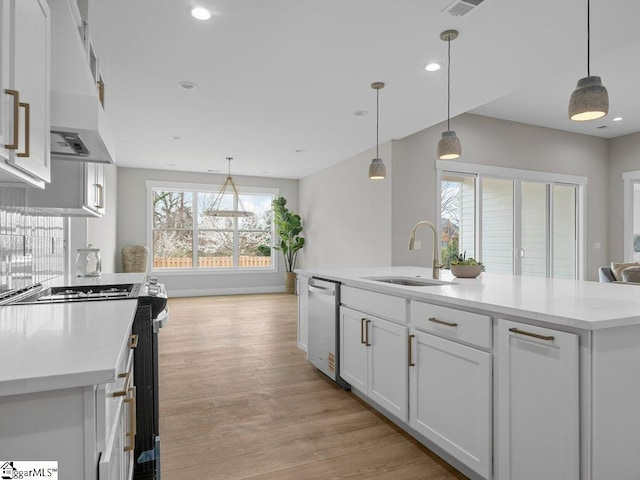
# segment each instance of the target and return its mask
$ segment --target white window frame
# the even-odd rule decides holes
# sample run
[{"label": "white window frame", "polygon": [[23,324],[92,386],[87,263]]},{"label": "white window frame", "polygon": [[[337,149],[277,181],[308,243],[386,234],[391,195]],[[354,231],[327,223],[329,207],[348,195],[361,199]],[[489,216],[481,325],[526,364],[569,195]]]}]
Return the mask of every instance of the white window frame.
[{"label": "white window frame", "polygon": [[640,170],[624,172],[622,176],[624,186],[623,193],[623,223],[623,257],[625,262],[633,262],[634,250],[632,238],[633,238],[634,216],[634,183],[640,183]]},{"label": "white window frame", "polygon": [[[167,181],[147,180],[145,184],[147,191],[147,244],[150,248],[148,271],[153,274],[176,275],[208,275],[273,273],[278,271],[278,260],[279,256],[274,253],[273,245],[270,245],[272,252],[272,262],[271,267],[252,268],[248,267],[214,268],[202,268],[198,267],[186,268],[153,268],[153,190],[164,189],[170,191],[181,191],[211,193],[216,194],[220,192],[223,184],[208,184],[173,182]],[[276,188],[240,186],[236,185],[239,195],[249,195],[254,194],[271,195],[275,198],[279,198],[280,190]],[[197,223],[198,205],[193,204],[194,225],[192,229],[194,246],[197,239],[198,227]],[[272,221],[271,232],[272,243],[276,241],[275,225]],[[196,265],[197,249],[193,247],[193,265]],[[234,245],[234,261],[237,255],[237,246]]]},{"label": "white window frame", "polygon": [[[482,226],[479,220],[482,209],[481,177],[501,178],[518,182],[531,182],[557,184],[559,185],[566,184],[577,187],[577,208],[576,219],[578,236],[576,258],[576,279],[581,280],[585,279],[586,251],[586,187],[588,183],[588,178],[583,176],[571,175],[477,164],[450,161],[436,160],[435,166],[436,172],[436,223],[437,232],[441,232],[441,213],[440,208],[442,175],[446,173],[475,176],[476,187],[475,198],[475,216],[476,220],[475,233],[475,249],[477,257],[481,262],[481,253]],[[514,236],[517,235],[516,223],[522,220],[516,217],[514,224]],[[637,173],[640,181],[640,171],[628,173]],[[625,195],[625,209],[628,204]],[[440,259],[440,245],[437,252]],[[625,229],[627,224],[625,215]],[[549,207],[551,202],[547,202]],[[548,220],[551,221],[550,214]]]}]

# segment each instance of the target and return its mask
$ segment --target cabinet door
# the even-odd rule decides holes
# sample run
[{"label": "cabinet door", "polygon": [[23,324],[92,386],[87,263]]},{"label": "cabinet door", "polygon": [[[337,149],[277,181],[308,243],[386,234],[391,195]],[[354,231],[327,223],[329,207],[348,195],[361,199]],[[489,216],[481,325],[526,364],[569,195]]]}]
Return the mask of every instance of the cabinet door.
[{"label": "cabinet door", "polygon": [[308,331],[308,280],[305,278],[299,278],[297,287],[298,297],[298,333],[297,347],[306,352],[307,351]]},{"label": "cabinet door", "polygon": [[408,337],[408,328],[385,320],[370,316],[368,327],[365,337],[369,339],[368,356],[368,394],[370,398],[405,422],[408,420],[408,365],[407,361]]},{"label": "cabinet door", "polygon": [[491,478],[492,456],[491,414],[492,370],[491,354],[449,340],[411,329],[413,336],[410,361],[415,365],[410,367],[410,425],[434,443],[485,478]]},{"label": "cabinet door", "polygon": [[502,479],[521,480],[558,479],[566,480],[579,479],[579,356],[577,335],[498,319],[498,414],[498,476]]},{"label": "cabinet door", "polygon": [[95,212],[101,214],[105,214],[105,165],[96,163],[86,162],[82,164],[84,169],[84,182],[83,186],[84,202],[85,206]]},{"label": "cabinet door", "polygon": [[367,369],[368,355],[366,343],[365,330],[367,323],[367,316],[361,313],[341,306],[340,313],[340,376],[354,388],[365,394],[367,393]]},{"label": "cabinet door", "polygon": [[8,88],[9,68],[10,65],[9,60],[9,2],[5,0],[0,0],[0,157],[7,159],[9,155],[5,145],[11,142],[8,130],[10,126],[8,123],[9,115],[13,107],[12,102],[12,97],[6,94],[5,89]]},{"label": "cabinet door", "polygon": [[[19,92],[18,125],[18,149],[10,150],[9,162],[21,170],[35,177],[48,182],[50,178],[50,139],[49,114],[50,26],[49,9],[45,0],[10,0],[11,24],[10,32],[11,40],[11,64],[13,69],[9,74],[8,87]],[[9,115],[10,131],[14,133],[16,126],[13,120],[13,115]]]},{"label": "cabinet door", "polygon": [[111,429],[111,433],[109,437],[106,450],[101,453],[98,466],[98,476],[99,480],[124,480],[126,473],[125,438],[126,440],[126,417],[122,397],[109,400],[116,406],[116,414],[114,418],[114,423]]}]

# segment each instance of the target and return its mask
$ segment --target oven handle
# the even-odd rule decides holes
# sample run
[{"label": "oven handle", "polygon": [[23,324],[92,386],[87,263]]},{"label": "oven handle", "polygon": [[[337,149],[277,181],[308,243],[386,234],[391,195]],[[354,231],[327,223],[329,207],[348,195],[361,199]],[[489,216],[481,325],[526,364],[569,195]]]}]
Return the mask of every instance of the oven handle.
[{"label": "oven handle", "polygon": [[168,322],[169,318],[169,312],[167,308],[159,313],[157,317],[153,319],[153,325],[154,333],[158,333],[159,329],[164,327]]}]

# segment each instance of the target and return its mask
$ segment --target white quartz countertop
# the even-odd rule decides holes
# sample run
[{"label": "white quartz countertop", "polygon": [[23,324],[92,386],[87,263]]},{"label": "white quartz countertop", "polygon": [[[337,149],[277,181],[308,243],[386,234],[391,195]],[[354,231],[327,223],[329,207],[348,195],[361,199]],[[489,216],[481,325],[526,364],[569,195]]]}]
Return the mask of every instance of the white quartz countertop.
[{"label": "white quartz countertop", "polygon": [[[132,326],[137,304],[136,299],[93,302],[81,302],[58,304],[0,306],[0,397],[3,396],[115,382],[118,362],[126,352],[126,342]],[[113,282],[105,275],[101,278],[109,283],[123,283],[119,280]],[[70,285],[64,282],[59,285]],[[124,278],[117,274],[116,278]]]},{"label": "white quartz countertop", "polygon": [[410,287],[383,283],[367,279],[366,277],[391,276],[431,278],[431,269],[416,267],[365,267],[361,268],[314,268],[295,270],[299,275],[305,277],[313,276],[339,281],[343,284],[379,292],[400,296],[414,300],[432,301],[457,307],[464,307],[526,318],[551,324],[590,330],[640,324],[640,285],[631,285],[505,275],[484,273],[474,279],[455,279],[448,270],[442,270],[440,279],[455,283],[451,285]]}]

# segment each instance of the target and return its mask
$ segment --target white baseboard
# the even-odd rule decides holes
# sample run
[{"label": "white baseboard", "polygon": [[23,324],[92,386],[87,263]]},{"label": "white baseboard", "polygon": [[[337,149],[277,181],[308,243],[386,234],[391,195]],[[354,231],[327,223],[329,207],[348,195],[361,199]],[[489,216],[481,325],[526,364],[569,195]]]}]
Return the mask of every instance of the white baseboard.
[{"label": "white baseboard", "polygon": [[281,285],[277,286],[255,287],[225,288],[199,289],[174,290],[172,289],[167,292],[169,298],[207,296],[229,295],[250,294],[283,293],[285,293],[285,285]]}]

